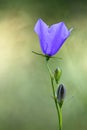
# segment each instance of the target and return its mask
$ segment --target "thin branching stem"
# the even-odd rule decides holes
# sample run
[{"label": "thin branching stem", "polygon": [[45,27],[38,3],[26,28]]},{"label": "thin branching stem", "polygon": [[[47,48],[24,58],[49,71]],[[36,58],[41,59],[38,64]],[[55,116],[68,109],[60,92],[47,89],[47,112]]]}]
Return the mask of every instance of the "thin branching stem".
[{"label": "thin branching stem", "polygon": [[48,61],[47,63],[47,67],[50,75],[52,88],[53,96],[56,108],[58,117],[59,125],[59,130],[63,129],[62,128],[62,114],[61,109],[58,103],[57,102],[57,98],[56,100],[55,93],[54,82],[54,78],[50,68],[49,69]]}]

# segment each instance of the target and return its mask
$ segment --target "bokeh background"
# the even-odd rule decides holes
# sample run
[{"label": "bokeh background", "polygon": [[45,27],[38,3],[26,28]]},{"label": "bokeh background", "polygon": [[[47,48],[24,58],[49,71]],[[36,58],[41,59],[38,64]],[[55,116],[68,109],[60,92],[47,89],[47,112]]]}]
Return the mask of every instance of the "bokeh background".
[{"label": "bokeh background", "polygon": [[58,66],[63,69],[62,77],[59,83],[64,83],[66,87],[67,93],[64,105],[62,110],[63,112],[63,130],[87,130],[87,2],[83,0],[77,0],[79,1],[73,0],[34,0],[0,0],[0,130],[57,130],[58,124],[56,111],[53,99],[51,98],[52,94],[50,80],[48,72],[45,63],[45,59],[32,53],[32,50],[41,53],[41,52],[37,35],[33,31],[36,21],[41,18],[49,25],[62,21],[66,23],[67,27],[69,28],[73,27],[74,29],[71,35],[56,56],[63,59],[60,61],[56,59],[51,59],[50,62],[51,69],[54,70]]}]

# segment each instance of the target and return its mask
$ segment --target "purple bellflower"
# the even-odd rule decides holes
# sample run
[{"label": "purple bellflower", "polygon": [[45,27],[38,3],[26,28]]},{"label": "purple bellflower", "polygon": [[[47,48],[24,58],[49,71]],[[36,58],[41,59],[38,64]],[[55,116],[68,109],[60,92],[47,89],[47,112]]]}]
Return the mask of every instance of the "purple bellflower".
[{"label": "purple bellflower", "polygon": [[70,35],[71,30],[68,30],[64,23],[65,22],[60,22],[56,24],[51,25],[50,27],[40,19],[39,19],[36,24],[34,30],[37,34],[39,38],[40,42],[40,46],[43,53],[48,56],[50,57],[54,55],[58,52],[65,41]]}]

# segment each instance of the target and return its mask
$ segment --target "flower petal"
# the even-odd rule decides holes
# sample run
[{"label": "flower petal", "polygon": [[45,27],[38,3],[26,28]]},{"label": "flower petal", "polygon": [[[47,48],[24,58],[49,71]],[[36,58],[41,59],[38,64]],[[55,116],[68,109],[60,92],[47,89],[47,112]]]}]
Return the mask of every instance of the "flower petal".
[{"label": "flower petal", "polygon": [[57,53],[57,52],[63,44],[65,40],[69,37],[70,33],[64,23],[65,22],[60,22],[60,23],[52,25],[48,30],[49,36],[47,42],[49,39],[49,43],[46,53],[51,56]]},{"label": "flower petal", "polygon": [[46,45],[46,40],[47,34],[46,36],[48,29],[48,25],[47,25],[40,19],[39,19],[36,24],[34,30],[38,35],[39,37],[41,49],[42,49],[43,53],[46,53],[47,43]]}]

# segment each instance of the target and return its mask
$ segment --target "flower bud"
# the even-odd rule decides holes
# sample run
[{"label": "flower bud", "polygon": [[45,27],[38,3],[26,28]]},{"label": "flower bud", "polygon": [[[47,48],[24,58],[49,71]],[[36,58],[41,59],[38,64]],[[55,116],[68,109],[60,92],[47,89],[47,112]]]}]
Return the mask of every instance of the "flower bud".
[{"label": "flower bud", "polygon": [[57,70],[54,71],[54,77],[57,84],[58,84],[58,82],[61,76],[62,72],[60,68],[59,67],[55,69]]},{"label": "flower bud", "polygon": [[65,97],[66,91],[66,90],[63,84],[60,84],[57,91],[57,96],[58,102],[60,106],[61,108]]}]

